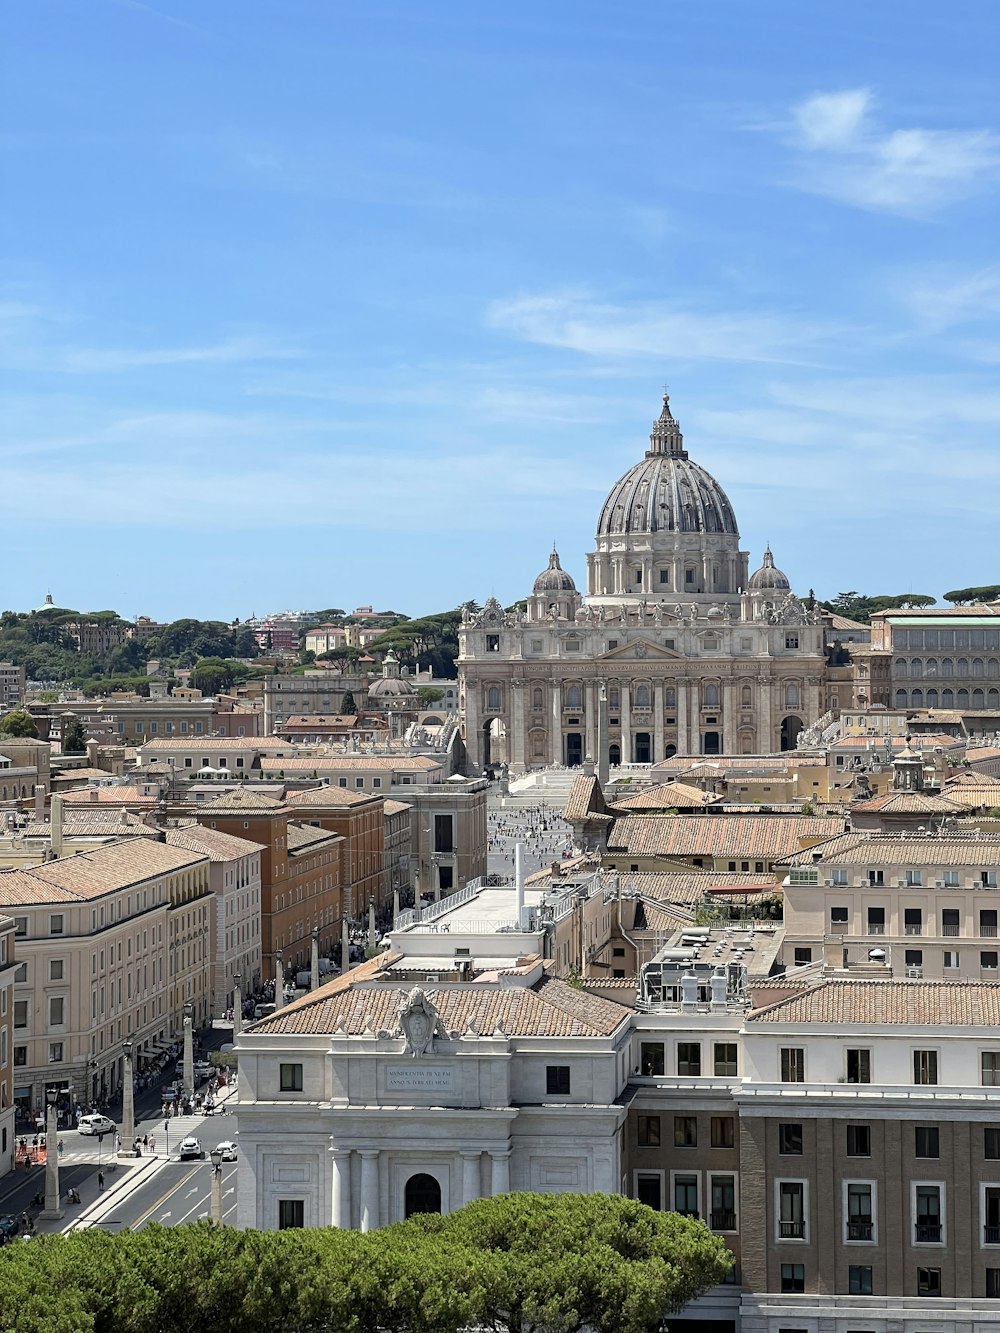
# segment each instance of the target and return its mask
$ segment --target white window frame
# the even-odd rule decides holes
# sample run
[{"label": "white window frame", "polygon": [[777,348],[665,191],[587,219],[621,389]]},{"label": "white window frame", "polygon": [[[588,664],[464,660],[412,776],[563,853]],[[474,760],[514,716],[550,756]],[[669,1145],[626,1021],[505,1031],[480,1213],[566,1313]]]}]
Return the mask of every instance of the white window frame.
[{"label": "white window frame", "polygon": [[[946,1182],[941,1180],[928,1180],[923,1179],[910,1181],[910,1246],[919,1250],[929,1249],[936,1250],[947,1248],[948,1243]],[[937,1241],[916,1241],[917,1216],[916,1211],[916,1194],[918,1187],[935,1187],[939,1190],[940,1210],[941,1239]]]},{"label": "white window frame", "polygon": [[669,1194],[668,1199],[669,1207],[664,1211],[677,1212],[674,1206],[675,1198],[675,1181],[678,1176],[689,1178],[694,1177],[696,1184],[696,1209],[699,1220],[704,1220],[704,1194],[703,1171],[696,1169],[690,1169],[676,1168],[669,1171]]},{"label": "white window frame", "polygon": [[979,1182],[979,1249],[985,1249],[994,1255],[1000,1248],[1000,1240],[987,1243],[985,1239],[986,1217],[985,1196],[987,1188],[1000,1189],[1000,1179],[996,1180]]},{"label": "white window frame", "polygon": [[[850,1178],[842,1180],[842,1222],[843,1244],[851,1246],[872,1246],[878,1244],[878,1181],[867,1178]],[[849,1240],[849,1214],[848,1207],[849,1189],[850,1185],[861,1185],[870,1187],[871,1200],[872,1239],[868,1240]]]},{"label": "white window frame", "polygon": [[[773,1185],[773,1194],[774,1242],[781,1245],[794,1244],[808,1245],[810,1241],[810,1196],[809,1189],[810,1183],[808,1178],[789,1177],[784,1175],[775,1179]],[[786,1237],[781,1235],[781,1218],[780,1211],[781,1185],[786,1183],[802,1185],[803,1237]]]}]

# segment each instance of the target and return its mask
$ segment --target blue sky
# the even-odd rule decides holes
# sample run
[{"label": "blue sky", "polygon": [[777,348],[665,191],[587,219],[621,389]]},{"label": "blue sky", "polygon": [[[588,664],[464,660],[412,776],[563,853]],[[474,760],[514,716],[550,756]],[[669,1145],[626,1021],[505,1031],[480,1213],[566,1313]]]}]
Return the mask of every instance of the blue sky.
[{"label": "blue sky", "polygon": [[581,585],[600,505],[616,478],[642,456],[665,382],[691,452],[728,490],[754,567],[766,541],[799,591],[932,592],[1000,579],[996,542],[1000,345],[1000,14],[994,0],[835,0],[450,0],[31,0],[0,12],[0,258],[0,442],[6,498],[0,604],[26,609],[51,589],[59,604],[165,618],[369,603],[417,614],[528,591],[553,542]]}]

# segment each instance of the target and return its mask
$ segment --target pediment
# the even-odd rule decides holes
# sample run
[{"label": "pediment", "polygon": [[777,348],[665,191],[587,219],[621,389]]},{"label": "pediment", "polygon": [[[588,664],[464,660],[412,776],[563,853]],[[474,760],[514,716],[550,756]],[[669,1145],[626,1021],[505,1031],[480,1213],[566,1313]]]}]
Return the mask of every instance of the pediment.
[{"label": "pediment", "polygon": [[597,661],[643,661],[684,660],[684,655],[676,650],[668,649],[651,639],[640,635],[598,656]]}]

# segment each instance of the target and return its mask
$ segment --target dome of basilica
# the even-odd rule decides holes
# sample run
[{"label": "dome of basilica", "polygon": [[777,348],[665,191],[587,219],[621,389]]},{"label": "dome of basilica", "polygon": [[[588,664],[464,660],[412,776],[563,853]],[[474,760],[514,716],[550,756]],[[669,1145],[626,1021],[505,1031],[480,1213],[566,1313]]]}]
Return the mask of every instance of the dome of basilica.
[{"label": "dome of basilica", "polygon": [[791,591],[791,585],[786,575],[775,566],[772,552],[768,546],[764,554],[762,567],[752,574],[748,583],[748,591],[752,592],[767,591]]},{"label": "dome of basilica", "polygon": [[615,534],[662,533],[710,533],[739,535],[735,516],[729,500],[719,483],[703,468],[689,459],[678,424],[671,414],[668,397],[665,393],[661,415],[654,425],[645,457],[628,471],[613,487],[601,511],[597,529],[598,538]]},{"label": "dome of basilica", "polygon": [[534,581],[533,594],[556,592],[576,592],[576,586],[570,574],[563,570],[560,564],[558,553],[553,549],[546,569]]}]

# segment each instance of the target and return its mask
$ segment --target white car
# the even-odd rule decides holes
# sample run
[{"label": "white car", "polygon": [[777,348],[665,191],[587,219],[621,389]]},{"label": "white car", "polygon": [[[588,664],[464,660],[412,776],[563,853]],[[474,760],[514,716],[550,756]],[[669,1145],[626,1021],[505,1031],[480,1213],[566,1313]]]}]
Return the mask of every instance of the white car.
[{"label": "white car", "polygon": [[216,1146],[221,1153],[221,1160],[224,1162],[234,1162],[237,1160],[238,1150],[237,1143],[230,1141],[223,1141]]},{"label": "white car", "polygon": [[116,1128],[115,1122],[103,1114],[89,1114],[81,1117],[78,1124],[78,1132],[83,1135],[99,1135],[115,1132]]},{"label": "white car", "polygon": [[183,1139],[180,1144],[178,1151],[178,1156],[181,1161],[191,1159],[204,1159],[205,1152],[198,1138],[190,1136]]},{"label": "white car", "polygon": [[193,1064],[193,1072],[196,1078],[204,1080],[210,1078],[215,1071],[214,1066],[210,1063],[206,1061],[200,1061]]}]

